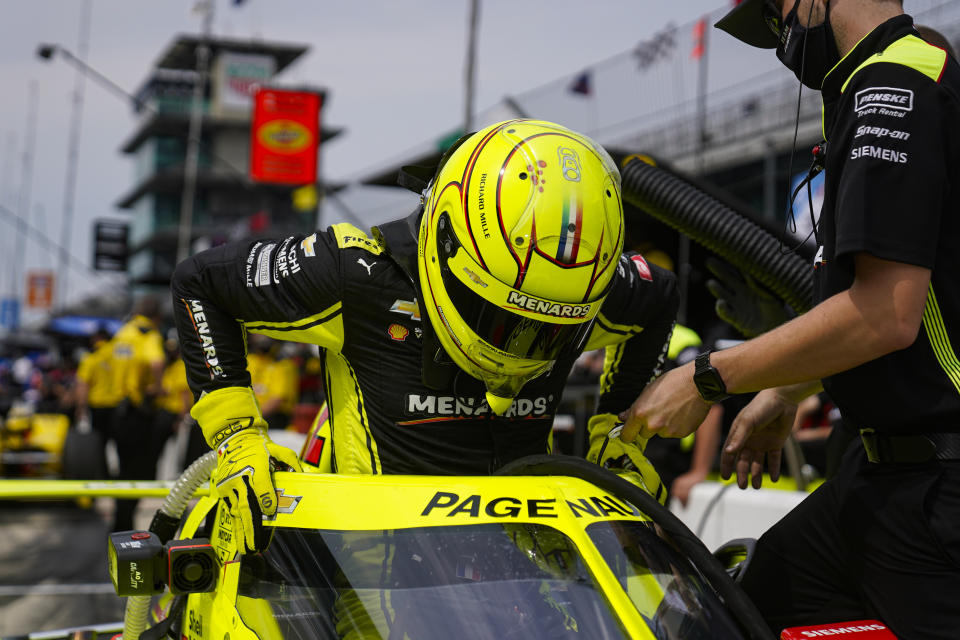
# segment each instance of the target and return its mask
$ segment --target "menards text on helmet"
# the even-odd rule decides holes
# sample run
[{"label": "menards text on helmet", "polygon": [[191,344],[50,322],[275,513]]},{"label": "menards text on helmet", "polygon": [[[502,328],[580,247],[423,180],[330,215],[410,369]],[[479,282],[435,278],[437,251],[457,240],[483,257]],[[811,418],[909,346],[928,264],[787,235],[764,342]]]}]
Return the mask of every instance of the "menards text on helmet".
[{"label": "menards text on helmet", "polygon": [[543,314],[558,317],[581,318],[586,316],[590,309],[590,305],[572,305],[560,304],[541,299],[514,291],[509,292],[507,302],[509,304],[513,304],[521,308]]}]

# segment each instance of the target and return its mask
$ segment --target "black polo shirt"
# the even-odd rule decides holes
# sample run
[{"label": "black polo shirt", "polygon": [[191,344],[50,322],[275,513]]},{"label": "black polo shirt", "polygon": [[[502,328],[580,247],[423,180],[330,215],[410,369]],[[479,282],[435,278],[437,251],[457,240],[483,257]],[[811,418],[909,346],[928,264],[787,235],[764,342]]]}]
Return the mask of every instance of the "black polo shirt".
[{"label": "black polo shirt", "polygon": [[910,16],[903,15],[887,21],[870,33],[829,73],[822,88],[824,137],[827,141],[825,191],[815,268],[815,292],[818,301],[849,288],[854,280],[854,254],[864,251],[883,259],[931,268],[932,280],[918,337],[911,346],[823,380],[825,388],[850,423],[888,433],[960,430],[960,156],[960,66],[943,51],[919,39]]}]

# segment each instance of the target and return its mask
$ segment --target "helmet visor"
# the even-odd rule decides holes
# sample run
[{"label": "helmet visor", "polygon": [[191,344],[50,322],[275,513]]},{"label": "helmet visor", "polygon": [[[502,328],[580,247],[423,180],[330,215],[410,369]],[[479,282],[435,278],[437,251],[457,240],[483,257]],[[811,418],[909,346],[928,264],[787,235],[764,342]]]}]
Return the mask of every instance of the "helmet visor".
[{"label": "helmet visor", "polygon": [[[566,354],[578,353],[585,343],[598,305],[581,305],[559,304],[525,295],[490,278],[488,283],[480,274],[486,274],[462,248],[447,219],[440,222],[437,237],[437,251],[444,288],[456,312],[474,336],[453,336],[459,344],[480,339],[490,361],[501,363],[492,370],[511,375],[511,371],[502,369],[513,359],[551,363]],[[495,298],[503,297],[498,304],[475,291],[479,288],[496,290]],[[535,310],[539,305],[543,313],[525,313],[524,309]],[[550,313],[557,314],[556,322],[550,320]],[[502,358],[491,359],[490,355],[502,355]]]},{"label": "helmet visor", "polygon": [[554,361],[564,354],[580,350],[592,324],[591,320],[575,324],[563,324],[538,320],[521,315],[491,302],[476,293],[463,282],[448,264],[442,270],[443,282],[447,293],[457,312],[477,337],[491,347],[520,359],[543,361]]}]

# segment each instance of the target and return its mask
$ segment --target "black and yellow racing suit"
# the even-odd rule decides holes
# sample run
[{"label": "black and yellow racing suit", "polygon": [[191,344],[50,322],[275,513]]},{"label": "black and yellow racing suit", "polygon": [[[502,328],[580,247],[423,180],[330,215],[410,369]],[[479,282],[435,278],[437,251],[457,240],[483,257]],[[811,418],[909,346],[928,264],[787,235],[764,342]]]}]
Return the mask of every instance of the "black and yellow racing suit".
[{"label": "black and yellow racing suit", "polygon": [[927,268],[932,273],[920,330],[912,345],[825,379],[824,387],[847,421],[866,432],[865,444],[880,443],[868,456],[859,440],[846,452],[837,474],[763,536],[742,583],[775,630],[787,626],[879,617],[901,638],[955,638],[960,627],[960,536],[955,525],[960,519],[960,284],[960,69],[944,50],[922,41],[907,14],[884,22],[861,40],[827,75],[823,87],[823,128],[826,141],[825,192],[817,238],[819,247],[812,267],[818,301],[852,288],[857,254]]},{"label": "black and yellow racing suit", "polygon": [[[576,354],[556,363],[552,370],[529,382],[502,417],[492,413],[486,405],[482,383],[442,362],[435,368],[441,375],[423,375],[425,353],[431,358],[437,351],[429,322],[418,308],[416,215],[375,228],[370,236],[346,222],[309,235],[225,245],[200,253],[178,266],[172,285],[176,320],[190,385],[195,395],[229,387],[249,387],[245,353],[245,332],[249,331],[277,338],[319,345],[323,362],[324,387],[330,411],[334,470],[342,473],[433,474],[487,474],[505,463],[526,455],[547,452],[553,419]],[[647,383],[661,360],[676,316],[678,300],[674,275],[645,262],[641,256],[624,254],[585,349],[606,348],[607,357],[597,415],[591,421],[594,451],[598,450],[617,413],[627,408]],[[604,458],[627,453],[646,479],[652,470],[637,447],[623,444],[610,439]]]}]

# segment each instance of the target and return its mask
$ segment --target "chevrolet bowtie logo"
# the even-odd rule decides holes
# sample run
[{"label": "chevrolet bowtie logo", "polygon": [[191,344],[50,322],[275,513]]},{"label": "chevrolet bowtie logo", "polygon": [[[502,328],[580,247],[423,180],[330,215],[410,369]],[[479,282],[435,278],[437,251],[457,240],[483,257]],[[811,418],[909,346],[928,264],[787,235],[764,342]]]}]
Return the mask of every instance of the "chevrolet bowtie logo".
[{"label": "chevrolet bowtie logo", "polygon": [[283,489],[277,490],[278,504],[277,513],[293,513],[303,496],[288,496],[283,493]]},{"label": "chevrolet bowtie logo", "polygon": [[263,520],[271,521],[275,520],[277,514],[291,514],[294,512],[303,496],[295,496],[285,495],[282,488],[277,490],[278,505],[275,516],[263,516]]},{"label": "chevrolet bowtie logo", "polygon": [[401,313],[408,315],[413,319],[419,321],[421,320],[420,309],[417,301],[398,300],[393,303],[390,309],[391,312]]}]

